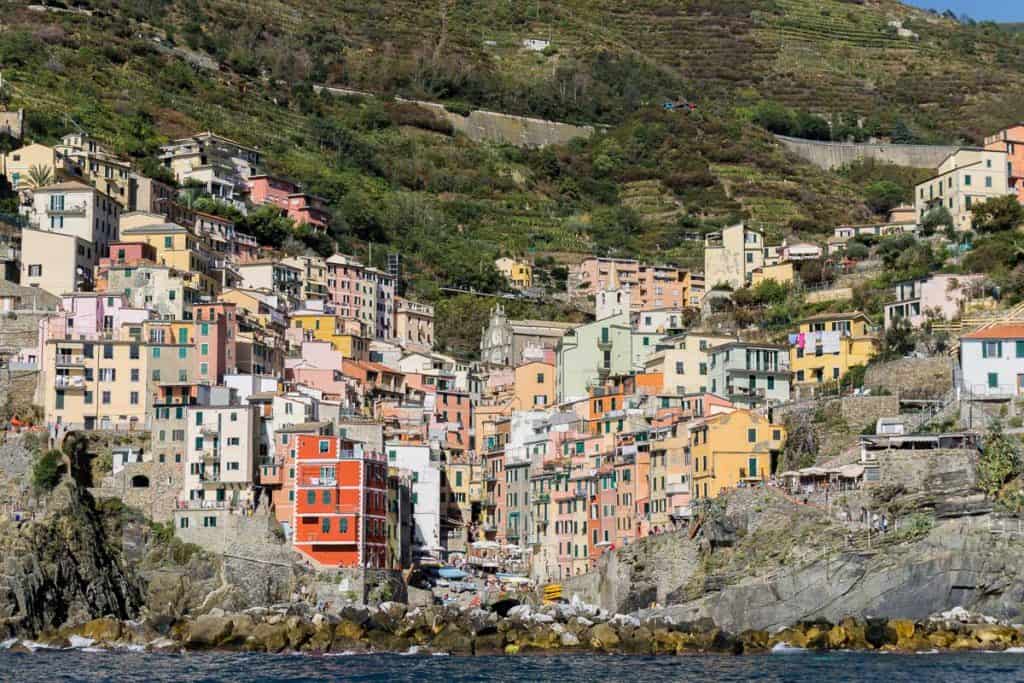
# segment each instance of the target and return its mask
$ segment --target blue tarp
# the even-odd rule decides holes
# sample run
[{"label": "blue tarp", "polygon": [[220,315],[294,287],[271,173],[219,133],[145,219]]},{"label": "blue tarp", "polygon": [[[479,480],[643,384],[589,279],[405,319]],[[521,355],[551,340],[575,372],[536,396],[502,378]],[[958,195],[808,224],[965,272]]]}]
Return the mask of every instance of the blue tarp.
[{"label": "blue tarp", "polygon": [[460,580],[467,577],[467,574],[461,570],[454,568],[445,567],[438,570],[438,575],[442,578],[453,580]]}]

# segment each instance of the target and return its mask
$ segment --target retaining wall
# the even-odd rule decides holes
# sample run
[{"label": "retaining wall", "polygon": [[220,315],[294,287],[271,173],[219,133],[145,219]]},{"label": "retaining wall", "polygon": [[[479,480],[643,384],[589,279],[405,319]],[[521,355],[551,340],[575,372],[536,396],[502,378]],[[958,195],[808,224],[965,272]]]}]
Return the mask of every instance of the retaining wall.
[{"label": "retaining wall", "polygon": [[849,143],[817,141],[776,135],[776,139],[791,152],[811,163],[827,170],[838,168],[863,159],[873,159],[902,166],[921,168],[937,168],[944,158],[957,149],[956,146],[910,145],[882,143]]}]

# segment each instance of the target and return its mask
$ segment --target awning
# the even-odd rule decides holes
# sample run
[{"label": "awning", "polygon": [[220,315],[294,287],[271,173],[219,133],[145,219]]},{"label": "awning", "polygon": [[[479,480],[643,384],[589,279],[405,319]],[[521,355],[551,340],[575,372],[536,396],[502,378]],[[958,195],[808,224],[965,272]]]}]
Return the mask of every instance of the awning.
[{"label": "awning", "polygon": [[461,570],[455,568],[445,567],[438,570],[438,575],[442,578],[452,580],[460,580],[466,578],[467,574]]}]

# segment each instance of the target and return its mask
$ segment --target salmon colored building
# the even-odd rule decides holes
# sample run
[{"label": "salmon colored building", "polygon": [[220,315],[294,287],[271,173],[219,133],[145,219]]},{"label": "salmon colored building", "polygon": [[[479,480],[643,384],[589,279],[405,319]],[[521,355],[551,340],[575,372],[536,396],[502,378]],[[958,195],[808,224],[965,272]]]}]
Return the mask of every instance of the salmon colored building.
[{"label": "salmon colored building", "polygon": [[386,567],[387,529],[387,464],[383,454],[365,450],[362,443],[339,437],[299,435],[297,439],[293,539],[294,549],[323,566],[381,568]]},{"label": "salmon colored building", "polygon": [[989,151],[1007,152],[1007,191],[1015,194],[1020,202],[1024,202],[1024,123],[1018,123],[985,138],[985,149]]}]

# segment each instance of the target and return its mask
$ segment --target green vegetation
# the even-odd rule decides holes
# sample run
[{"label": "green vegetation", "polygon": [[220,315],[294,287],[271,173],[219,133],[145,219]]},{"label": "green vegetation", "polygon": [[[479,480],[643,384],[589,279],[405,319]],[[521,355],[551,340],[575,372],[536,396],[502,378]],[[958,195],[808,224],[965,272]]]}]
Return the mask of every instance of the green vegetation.
[{"label": "green vegetation", "polygon": [[975,205],[972,211],[973,228],[980,233],[986,233],[999,232],[1016,229],[1024,220],[1024,207],[1020,204],[1015,195],[1006,195],[991,198],[984,202]]},{"label": "green vegetation", "polygon": [[1007,482],[1014,477],[1020,475],[1022,470],[1022,463],[1019,451],[1019,442],[1004,432],[1001,422],[996,420],[991,425],[985,438],[982,451],[978,459],[977,466],[978,486],[990,496],[995,497]]},{"label": "green vegetation", "polygon": [[33,465],[32,474],[33,487],[39,492],[48,492],[54,489],[60,481],[63,469],[63,454],[58,450],[52,449],[38,455]]}]

